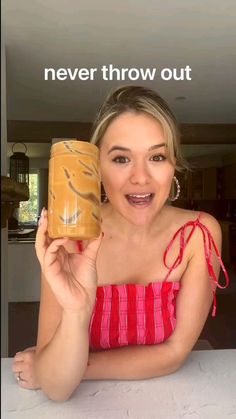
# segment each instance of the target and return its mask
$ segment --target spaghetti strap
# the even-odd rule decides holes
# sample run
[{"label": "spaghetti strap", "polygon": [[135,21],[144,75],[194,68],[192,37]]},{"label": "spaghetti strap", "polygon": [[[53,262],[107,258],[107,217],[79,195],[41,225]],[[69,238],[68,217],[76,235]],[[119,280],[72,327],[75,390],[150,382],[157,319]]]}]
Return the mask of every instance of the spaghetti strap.
[{"label": "spaghetti strap", "polygon": [[[167,280],[174,269],[179,266],[182,261],[185,249],[192,235],[197,227],[202,231],[204,244],[204,249],[207,266],[210,279],[214,282],[213,293],[213,305],[212,316],[214,317],[216,314],[216,291],[217,287],[221,289],[226,288],[229,284],[229,277],[220,255],[219,251],[209,230],[205,225],[200,222],[201,213],[200,213],[195,221],[190,221],[186,223],[181,227],[177,231],[168,245],[164,253],[163,259],[165,267],[169,270],[164,280],[165,281]],[[166,260],[167,259],[167,255],[173,244],[178,235],[180,235],[180,251],[173,264],[168,268]],[[212,263],[212,252],[214,251],[219,261],[220,265],[225,277],[225,285],[220,285],[214,270]],[[186,231],[188,227],[192,227],[190,233],[186,238]]]}]

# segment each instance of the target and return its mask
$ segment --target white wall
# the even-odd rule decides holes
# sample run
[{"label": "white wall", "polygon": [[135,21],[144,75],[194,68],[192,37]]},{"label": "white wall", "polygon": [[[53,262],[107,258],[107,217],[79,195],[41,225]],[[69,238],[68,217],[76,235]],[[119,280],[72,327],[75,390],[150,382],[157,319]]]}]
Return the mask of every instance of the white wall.
[{"label": "white wall", "polygon": [[34,243],[17,243],[9,242],[8,249],[8,294],[9,302],[23,302],[40,301],[40,279],[41,275],[40,266],[36,256]]},{"label": "white wall", "polygon": [[30,158],[29,161],[29,167],[33,169],[35,168],[40,169],[48,169],[49,162],[49,158]]},{"label": "white wall", "polygon": [[[7,280],[8,282],[7,263],[8,252],[7,249],[7,228],[2,228],[1,231],[1,357],[8,357],[8,291]],[[1,25],[1,175],[7,176],[7,125],[6,104],[6,72],[5,47],[4,40],[3,25]]]}]

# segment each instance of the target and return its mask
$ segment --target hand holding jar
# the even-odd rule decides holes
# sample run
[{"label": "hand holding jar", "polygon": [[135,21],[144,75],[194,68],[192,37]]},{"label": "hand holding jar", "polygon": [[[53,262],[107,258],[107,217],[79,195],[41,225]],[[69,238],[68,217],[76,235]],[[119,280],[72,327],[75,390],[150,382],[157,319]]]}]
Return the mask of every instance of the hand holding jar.
[{"label": "hand holding jar", "polygon": [[77,313],[83,311],[91,315],[96,296],[97,284],[96,259],[98,250],[102,240],[102,234],[96,239],[89,240],[82,253],[69,253],[66,249],[72,244],[76,243],[68,238],[62,238],[53,240],[49,238],[47,229],[48,223],[47,211],[43,208],[36,237],[36,253],[41,265],[42,271],[52,290],[56,298],[64,311],[75,312]]}]

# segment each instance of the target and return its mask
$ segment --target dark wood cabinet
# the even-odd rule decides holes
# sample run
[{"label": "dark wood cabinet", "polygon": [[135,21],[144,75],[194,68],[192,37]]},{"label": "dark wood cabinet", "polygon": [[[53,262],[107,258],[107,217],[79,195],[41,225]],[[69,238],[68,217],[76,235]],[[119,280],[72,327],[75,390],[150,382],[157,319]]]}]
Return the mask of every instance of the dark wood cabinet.
[{"label": "dark wood cabinet", "polygon": [[181,189],[181,199],[186,200],[232,200],[236,199],[236,163],[224,166],[219,168],[215,167],[193,169],[186,173],[182,172],[177,174],[178,179],[180,183]]},{"label": "dark wood cabinet", "polygon": [[217,169],[214,167],[210,167],[212,168],[196,169],[192,170],[187,173],[182,173],[178,174],[178,178],[180,183],[181,189],[181,199],[194,200],[213,200],[217,199]]},{"label": "dark wood cabinet", "polygon": [[224,166],[222,169],[222,198],[225,199],[236,199],[236,164],[232,164],[230,165]]},{"label": "dark wood cabinet", "polygon": [[8,349],[8,357],[14,357],[16,352],[24,350],[28,347],[35,346],[37,342],[38,317],[39,311],[39,302],[9,302],[8,307],[9,336]]}]

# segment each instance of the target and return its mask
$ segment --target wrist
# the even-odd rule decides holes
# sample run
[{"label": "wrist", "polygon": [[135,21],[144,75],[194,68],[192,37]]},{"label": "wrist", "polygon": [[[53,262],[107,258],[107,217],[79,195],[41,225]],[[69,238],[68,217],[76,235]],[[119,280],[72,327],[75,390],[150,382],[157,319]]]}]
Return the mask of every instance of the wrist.
[{"label": "wrist", "polygon": [[63,309],[62,314],[62,321],[68,322],[70,325],[74,323],[75,322],[79,325],[88,327],[90,322],[92,313],[90,310],[82,311],[78,311],[78,312],[73,310]]}]

